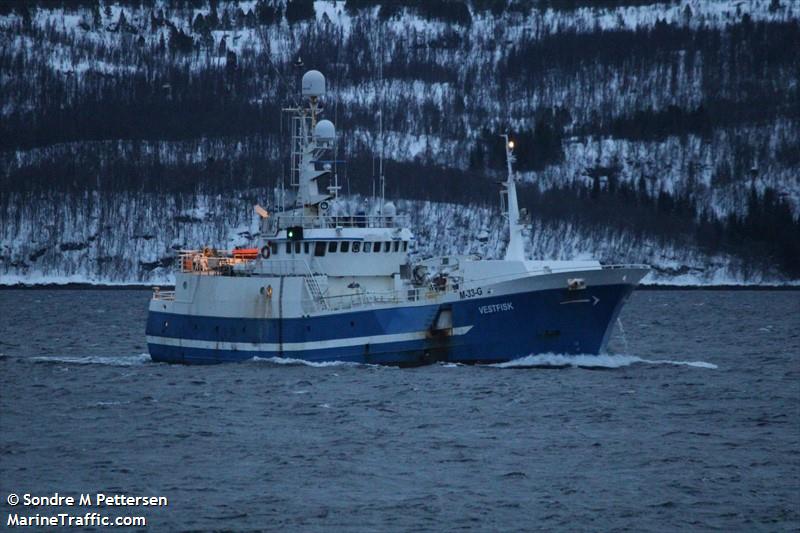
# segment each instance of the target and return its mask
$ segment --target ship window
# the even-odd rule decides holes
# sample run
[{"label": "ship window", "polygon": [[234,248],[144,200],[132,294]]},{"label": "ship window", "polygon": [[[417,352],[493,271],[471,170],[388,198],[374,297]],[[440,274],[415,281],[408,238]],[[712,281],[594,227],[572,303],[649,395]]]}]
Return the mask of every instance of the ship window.
[{"label": "ship window", "polygon": [[270,243],[271,253],[271,254],[276,255],[278,252],[278,247],[276,243]]},{"label": "ship window", "polygon": [[328,251],[329,253],[333,253],[337,252],[338,242],[336,241],[330,241],[328,245]]},{"label": "ship window", "polygon": [[309,254],[310,252],[310,243],[306,241],[306,242],[302,243],[304,244],[304,252],[305,254]]},{"label": "ship window", "polygon": [[408,241],[404,241],[403,244],[403,250],[405,253],[408,249]]},{"label": "ship window", "polygon": [[361,243],[357,241],[356,241],[352,243],[352,251],[355,253],[360,252],[361,247]]},{"label": "ship window", "polygon": [[373,252],[377,253],[381,251],[381,243],[379,242],[375,242],[373,246]]},{"label": "ship window", "polygon": [[315,246],[314,255],[318,257],[324,257],[326,248],[325,246],[325,242],[320,241],[316,241],[318,242],[315,242]]},{"label": "ship window", "polygon": [[295,241],[295,252],[296,254],[300,254],[301,252],[301,242],[297,241],[296,243]]},{"label": "ship window", "polygon": [[349,252],[350,242],[348,241],[345,241],[341,242],[341,252]]},{"label": "ship window", "polygon": [[292,251],[291,242],[286,242],[285,246],[285,250],[287,254],[291,254]]},{"label": "ship window", "polygon": [[364,252],[371,252],[372,248],[372,243],[370,242],[365,242],[364,245]]},{"label": "ship window", "polygon": [[387,241],[385,242],[384,243],[384,252],[386,253],[390,252],[391,248],[391,242]]},{"label": "ship window", "polygon": [[398,241],[394,241],[394,250],[395,252],[399,251],[400,242]]}]

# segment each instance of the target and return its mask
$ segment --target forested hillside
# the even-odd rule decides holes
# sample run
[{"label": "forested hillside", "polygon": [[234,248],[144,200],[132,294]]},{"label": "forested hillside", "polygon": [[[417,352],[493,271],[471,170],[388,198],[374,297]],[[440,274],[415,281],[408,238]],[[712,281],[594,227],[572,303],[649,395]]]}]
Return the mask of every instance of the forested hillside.
[{"label": "forested hillside", "polygon": [[[298,75],[313,67],[329,78],[324,114],[338,125],[337,174],[348,198],[373,191],[377,154],[384,153],[388,196],[408,199],[408,214],[425,227],[437,220],[435,205],[449,214],[454,203],[469,204],[470,222],[418,242],[418,254],[446,250],[498,254],[504,243],[478,246],[472,237],[483,228],[501,236],[495,180],[503,173],[503,148],[498,135],[507,131],[516,139],[522,203],[535,217],[528,249],[535,256],[597,256],[607,261],[647,261],[657,267],[657,281],[736,282],[782,282],[800,279],[800,7],[790,0],[717,1],[503,0],[381,2],[377,1],[190,0],[70,1],[0,2],[0,274],[7,281],[66,278],[99,281],[145,281],[165,278],[174,246],[245,244],[252,235],[249,225],[251,203],[270,204],[269,193],[286,173],[287,126],[279,110],[296,98]],[[379,136],[378,113],[383,117],[384,135]]]}]

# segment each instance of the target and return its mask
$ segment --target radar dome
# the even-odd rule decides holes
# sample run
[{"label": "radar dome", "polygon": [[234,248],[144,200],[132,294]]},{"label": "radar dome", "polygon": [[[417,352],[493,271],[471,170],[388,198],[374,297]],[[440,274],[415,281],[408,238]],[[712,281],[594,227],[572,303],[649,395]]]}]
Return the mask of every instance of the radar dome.
[{"label": "radar dome", "polygon": [[314,136],[317,140],[322,141],[330,141],[334,140],[335,136],[335,126],[331,121],[327,120],[320,120],[316,125],[314,129]]},{"label": "radar dome", "polygon": [[388,217],[393,217],[395,216],[397,211],[395,206],[393,202],[388,202],[384,205],[383,210],[383,214]]},{"label": "radar dome", "polygon": [[326,81],[324,75],[320,72],[316,70],[312,70],[307,72],[303,75],[301,84],[303,96],[312,97],[318,97],[323,95],[326,90]]}]

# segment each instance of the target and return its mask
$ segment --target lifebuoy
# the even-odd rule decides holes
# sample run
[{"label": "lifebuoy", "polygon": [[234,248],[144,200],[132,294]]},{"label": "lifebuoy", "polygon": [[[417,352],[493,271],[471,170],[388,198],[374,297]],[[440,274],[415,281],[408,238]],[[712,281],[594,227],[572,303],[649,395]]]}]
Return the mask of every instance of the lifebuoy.
[{"label": "lifebuoy", "polygon": [[264,259],[269,259],[271,254],[271,252],[269,244],[266,245],[261,248],[261,257]]}]

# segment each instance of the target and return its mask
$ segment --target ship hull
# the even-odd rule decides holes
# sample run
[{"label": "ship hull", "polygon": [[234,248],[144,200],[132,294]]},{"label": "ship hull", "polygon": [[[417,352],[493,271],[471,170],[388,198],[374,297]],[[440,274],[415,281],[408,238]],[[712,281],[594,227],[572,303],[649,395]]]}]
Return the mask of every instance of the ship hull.
[{"label": "ship hull", "polygon": [[241,361],[257,358],[287,358],[315,362],[340,361],[368,364],[383,364],[409,366],[443,362],[474,364],[503,362],[538,353],[597,354],[605,350],[611,331],[623,304],[635,287],[633,283],[612,283],[573,290],[562,288],[524,290],[491,296],[422,304],[278,319],[274,318],[220,317],[157,311],[151,308],[147,326],[148,348],[153,361],[192,364],[210,364]]}]

